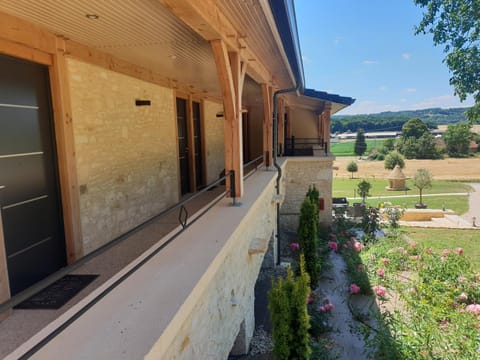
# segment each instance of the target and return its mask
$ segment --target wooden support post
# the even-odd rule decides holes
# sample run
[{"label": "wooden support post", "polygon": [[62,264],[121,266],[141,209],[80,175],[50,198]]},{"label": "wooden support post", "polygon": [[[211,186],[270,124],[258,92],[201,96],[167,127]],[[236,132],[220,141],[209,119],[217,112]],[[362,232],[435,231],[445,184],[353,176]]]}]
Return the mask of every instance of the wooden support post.
[{"label": "wooden support post", "polygon": [[291,110],[290,106],[286,106],[285,108],[286,122],[284,132],[285,130],[285,136],[287,140],[288,143],[289,141],[290,143],[292,134],[291,133]]},{"label": "wooden support post", "polygon": [[272,99],[272,87],[266,84],[262,84],[263,106],[264,111],[263,124],[263,141],[264,163],[267,166],[272,166],[273,160],[272,152],[273,152],[273,132],[272,126],[273,122]]},{"label": "wooden support post", "polygon": [[284,145],[285,129],[284,125],[285,119],[285,100],[282,98],[279,99],[278,121],[278,150],[280,155],[283,155],[284,151]]},{"label": "wooden support post", "polygon": [[67,255],[67,260],[69,264],[83,256],[83,248],[79,199],[79,192],[77,176],[74,143],[74,138],[67,72],[67,68],[64,50],[64,41],[58,38],[57,45],[57,50],[53,57],[53,64],[49,69],[52,93],[53,113],[57,151],[60,183]]},{"label": "wooden support post", "polygon": [[[224,108],[224,114],[225,124],[224,131],[225,153],[225,172],[228,173],[233,170],[235,174],[235,197],[241,197],[243,193],[243,170],[241,112],[241,100],[242,90],[239,86],[243,84],[242,73],[244,74],[238,53],[228,53],[226,45],[222,40],[212,40],[211,43],[222,93]],[[230,187],[230,179],[227,177],[227,192]]]},{"label": "wooden support post", "polygon": [[326,143],[326,147],[325,149],[327,154],[330,153],[330,137],[331,117],[331,104],[327,103],[325,107],[325,109],[323,113],[324,115],[324,139]]}]

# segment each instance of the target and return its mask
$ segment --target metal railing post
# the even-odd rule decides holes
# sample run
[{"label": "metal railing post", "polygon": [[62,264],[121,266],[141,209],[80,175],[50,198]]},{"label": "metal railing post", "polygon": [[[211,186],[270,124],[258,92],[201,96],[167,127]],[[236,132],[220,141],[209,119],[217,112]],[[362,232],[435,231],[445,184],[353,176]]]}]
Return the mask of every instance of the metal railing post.
[{"label": "metal railing post", "polygon": [[232,170],[230,172],[230,195],[232,199],[232,205],[234,205],[236,204],[235,191],[235,172],[236,171]]}]

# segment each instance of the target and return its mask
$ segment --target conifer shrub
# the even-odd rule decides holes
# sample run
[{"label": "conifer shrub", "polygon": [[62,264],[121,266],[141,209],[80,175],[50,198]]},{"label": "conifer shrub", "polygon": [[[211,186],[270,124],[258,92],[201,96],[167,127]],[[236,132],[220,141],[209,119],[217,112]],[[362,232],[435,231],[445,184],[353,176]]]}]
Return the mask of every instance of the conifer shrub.
[{"label": "conifer shrub", "polygon": [[272,283],[272,288],[269,294],[269,309],[272,322],[274,347],[273,351],[277,360],[285,360],[294,359],[305,360],[310,359],[311,352],[310,345],[310,337],[309,333],[310,321],[307,309],[307,301],[310,293],[309,278],[308,274],[305,270],[305,263],[304,256],[300,255],[300,274],[295,278],[291,268],[288,269],[286,279],[279,278]]},{"label": "conifer shrub", "polygon": [[310,277],[311,285],[314,286],[318,283],[320,274],[320,262],[318,254],[318,210],[316,202],[312,202],[311,198],[307,196],[302,204],[298,230],[298,242],[300,246],[300,251],[305,255],[305,267]]}]

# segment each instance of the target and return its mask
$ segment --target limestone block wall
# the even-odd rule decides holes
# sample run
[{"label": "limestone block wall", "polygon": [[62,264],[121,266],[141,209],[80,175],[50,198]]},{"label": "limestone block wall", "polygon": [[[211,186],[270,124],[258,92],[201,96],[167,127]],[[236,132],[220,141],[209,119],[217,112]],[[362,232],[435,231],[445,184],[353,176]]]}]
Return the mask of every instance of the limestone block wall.
[{"label": "limestone block wall", "polygon": [[[252,240],[257,239],[270,239],[274,231],[276,211],[275,204],[271,201],[275,191],[275,182],[273,178],[259,195],[228,240],[196,287],[163,334],[146,358],[151,359],[183,359],[187,360],[196,359],[226,359],[241,328],[244,330],[247,348],[254,331],[254,287],[261,267],[264,254],[260,253],[249,255],[249,247]],[[172,334],[173,342],[166,343],[166,334]],[[240,207],[234,211],[245,211]]]},{"label": "limestone block wall", "polygon": [[[137,225],[148,218],[178,201],[179,195],[176,132],[173,91],[169,89],[72,59],[68,59],[68,68],[77,163],[82,229],[85,255],[95,249]],[[135,99],[151,99],[151,106],[135,106]]]},{"label": "limestone block wall", "polygon": [[301,205],[310,186],[315,185],[320,193],[320,197],[324,198],[325,206],[324,210],[319,212],[319,217],[320,225],[325,227],[331,225],[332,197],[332,168],[334,157],[323,157],[319,158],[315,157],[291,157],[286,160],[284,179],[285,185],[285,198],[280,210],[280,231],[297,231]]},{"label": "limestone block wall", "polygon": [[209,101],[204,101],[203,107],[204,111],[204,130],[206,166],[206,180],[208,184],[218,179],[219,175],[225,167],[224,158],[224,117],[217,118],[216,114],[223,111],[223,106],[222,104]]}]

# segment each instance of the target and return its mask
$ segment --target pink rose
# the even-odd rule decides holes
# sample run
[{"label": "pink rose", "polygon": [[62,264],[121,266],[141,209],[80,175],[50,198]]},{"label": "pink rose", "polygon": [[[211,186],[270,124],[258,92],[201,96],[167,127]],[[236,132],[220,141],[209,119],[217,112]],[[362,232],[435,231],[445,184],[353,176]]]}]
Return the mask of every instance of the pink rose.
[{"label": "pink rose", "polygon": [[365,269],[364,268],[363,264],[359,264],[357,267],[357,270],[361,272]]},{"label": "pink rose", "polygon": [[414,256],[410,256],[410,259],[414,261],[416,261],[420,260],[420,256],[418,255],[412,255]]},{"label": "pink rose", "polygon": [[458,296],[459,301],[464,302],[468,300],[468,295],[463,292],[459,295],[459,298]]},{"label": "pink rose", "polygon": [[335,251],[338,251],[338,243],[333,241],[330,241],[327,243],[328,247],[330,247],[333,251],[337,252]]},{"label": "pink rose", "polygon": [[447,256],[450,252],[450,249],[443,249],[441,255],[442,257],[446,257],[446,254]]},{"label": "pink rose", "polygon": [[375,286],[374,288],[376,295],[380,297],[384,297],[386,293],[386,289],[382,286]]},{"label": "pink rose", "polygon": [[387,265],[390,261],[390,259],[388,258],[382,258],[382,261],[384,265]]},{"label": "pink rose", "polygon": [[351,294],[356,294],[360,292],[361,288],[357,285],[354,283],[353,283],[349,286],[349,290]]},{"label": "pink rose", "polygon": [[455,249],[455,251],[458,255],[462,255],[464,252],[463,248],[459,247]]},{"label": "pink rose", "polygon": [[433,252],[432,248],[428,248],[426,251],[426,253],[430,255],[434,253]]},{"label": "pink rose", "polygon": [[334,240],[335,238],[336,240],[336,234],[332,233],[329,234],[330,239]]},{"label": "pink rose", "polygon": [[363,247],[361,243],[357,241],[355,241],[353,245],[353,248],[355,252],[360,252],[362,248]]},{"label": "pink rose", "polygon": [[298,243],[294,242],[290,244],[290,247],[292,251],[294,251],[299,250],[300,246]]},{"label": "pink rose", "polygon": [[471,312],[476,315],[480,315],[480,304],[469,304],[471,305],[467,305],[467,307],[465,309],[466,311]]},{"label": "pink rose", "polygon": [[386,274],[385,273],[383,269],[377,269],[376,273],[377,273],[378,276],[382,277]]}]

